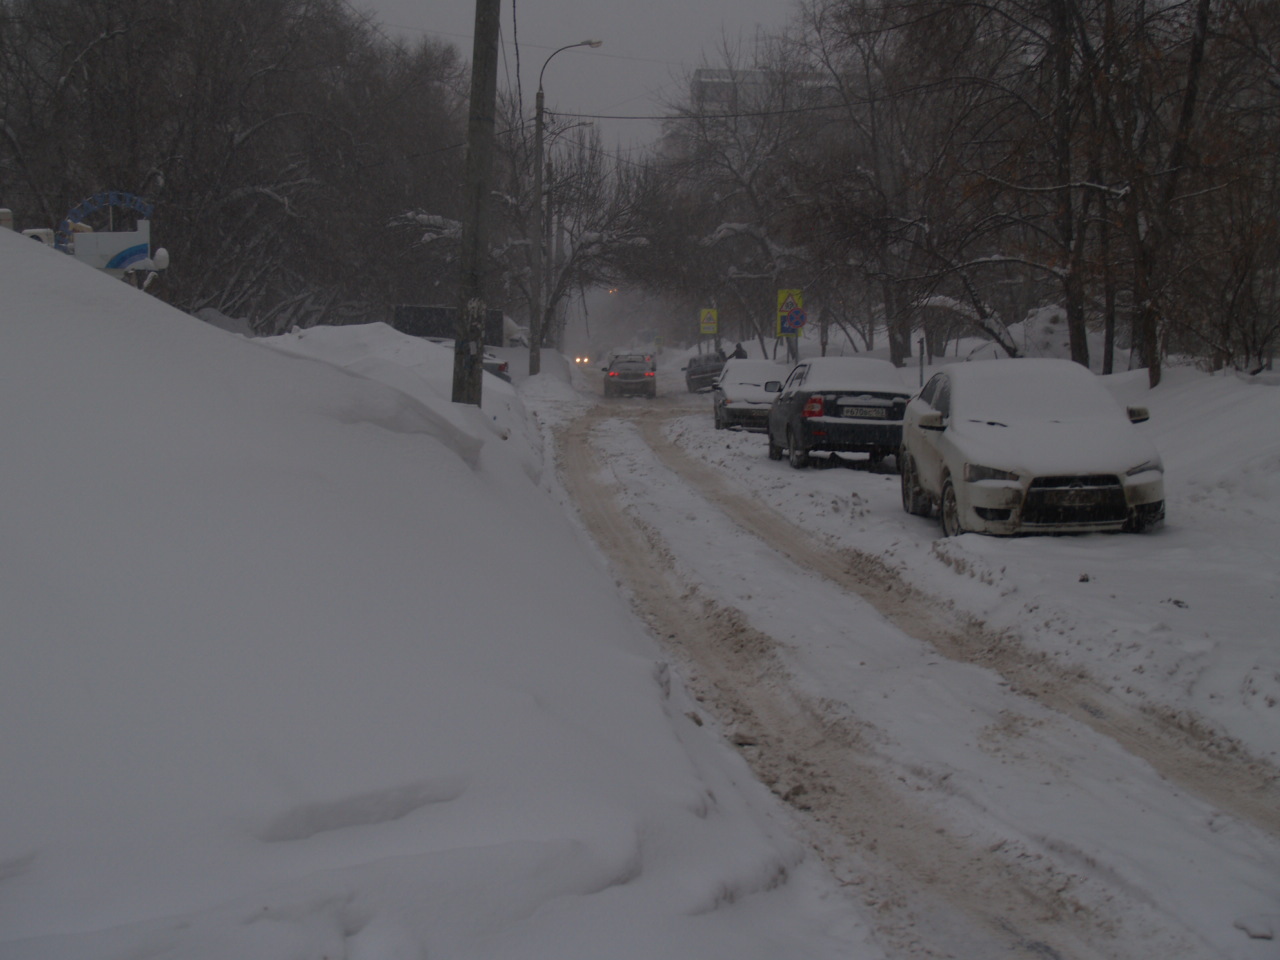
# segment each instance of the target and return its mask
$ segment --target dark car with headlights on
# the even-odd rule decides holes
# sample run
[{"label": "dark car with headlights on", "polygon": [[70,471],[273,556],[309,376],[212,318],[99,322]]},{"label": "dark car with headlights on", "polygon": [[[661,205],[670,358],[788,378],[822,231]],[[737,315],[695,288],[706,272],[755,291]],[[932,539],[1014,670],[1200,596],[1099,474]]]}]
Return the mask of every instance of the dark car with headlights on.
[{"label": "dark car with headlights on", "polygon": [[639,354],[616,355],[606,367],[602,368],[605,373],[603,391],[605,397],[642,396],[652,398],[656,397],[656,366],[652,356]]},{"label": "dark car with headlights on", "polygon": [[713,420],[716,429],[738,429],[756,432],[766,432],[769,410],[777,391],[768,391],[766,384],[779,381],[788,372],[786,368],[770,360],[738,359],[730,358],[712,387]]},{"label": "dark car with headlights on", "polygon": [[923,517],[938,509],[944,537],[969,531],[995,534],[1145,531],[1164,519],[1163,465],[1155,446],[1136,425],[1150,419],[1146,407],[1121,407],[1096,375],[1077,363],[1063,359],[1023,358],[952,364],[935,374],[907,407],[900,464],[903,508]]},{"label": "dark car with headlights on", "polygon": [[772,385],[779,391],[770,408],[767,420],[769,458],[779,460],[786,450],[791,465],[798,469],[808,466],[813,452],[859,452],[868,454],[873,464],[896,452],[901,445],[903,412],[910,395],[899,370],[887,361],[862,357],[823,357],[800,361],[781,384]]}]

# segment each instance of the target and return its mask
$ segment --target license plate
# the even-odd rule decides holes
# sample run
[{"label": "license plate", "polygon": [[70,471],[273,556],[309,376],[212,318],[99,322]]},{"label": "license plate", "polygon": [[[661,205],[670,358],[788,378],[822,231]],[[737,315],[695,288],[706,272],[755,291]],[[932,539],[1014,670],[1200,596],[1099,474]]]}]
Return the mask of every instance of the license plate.
[{"label": "license plate", "polygon": [[886,408],[880,407],[874,407],[841,405],[841,414],[846,417],[869,418],[874,418],[885,419],[887,412]]},{"label": "license plate", "polygon": [[1066,507],[1079,507],[1099,505],[1107,501],[1107,490],[1084,488],[1072,488],[1061,492],[1057,498],[1059,505]]}]

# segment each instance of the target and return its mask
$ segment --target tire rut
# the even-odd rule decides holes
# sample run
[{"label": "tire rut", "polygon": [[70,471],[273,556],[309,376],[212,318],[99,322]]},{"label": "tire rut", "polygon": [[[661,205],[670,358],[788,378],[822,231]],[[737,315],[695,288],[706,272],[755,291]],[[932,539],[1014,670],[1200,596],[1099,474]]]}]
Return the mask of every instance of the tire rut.
[{"label": "tire rut", "polygon": [[[1111,917],[1097,917],[1071,896],[1069,879],[1035,870],[994,848],[976,847],[950,832],[897,779],[864,738],[861,723],[844,708],[804,696],[783,665],[779,641],[751,627],[742,612],[707,599],[697,588],[677,583],[666,573],[674,566],[660,533],[629,515],[618,505],[615,488],[604,481],[589,442],[590,430],[607,414],[595,411],[558,432],[558,467],[586,528],[609,559],[620,583],[630,589],[637,612],[687,670],[687,687],[715,719],[761,781],[792,808],[810,834],[814,848],[862,905],[894,957],[996,956],[1090,960],[1115,957]],[[851,579],[860,565],[823,550],[810,555],[803,537],[775,514],[758,535],[800,564]],[[713,477],[689,477],[686,464],[657,435],[662,421],[640,416],[646,438],[664,462],[674,461],[698,487],[715,486]],[[741,505],[732,491],[714,490],[711,498],[735,518]]]},{"label": "tire rut", "polygon": [[864,599],[904,633],[931,644],[944,657],[997,671],[1014,690],[1120,744],[1127,752],[1146,761],[1170,783],[1280,839],[1280,770],[1199,728],[1194,720],[1169,716],[1153,706],[1140,713],[1114,698],[1086,673],[1069,670],[1028,648],[1015,633],[992,631],[976,619],[959,614],[947,604],[918,590],[881,558],[851,550],[831,550],[754,497],[735,488],[714,469],[689,456],[662,434],[667,415],[636,417],[642,435],[661,463],[687,481],[739,525],[797,563]]}]

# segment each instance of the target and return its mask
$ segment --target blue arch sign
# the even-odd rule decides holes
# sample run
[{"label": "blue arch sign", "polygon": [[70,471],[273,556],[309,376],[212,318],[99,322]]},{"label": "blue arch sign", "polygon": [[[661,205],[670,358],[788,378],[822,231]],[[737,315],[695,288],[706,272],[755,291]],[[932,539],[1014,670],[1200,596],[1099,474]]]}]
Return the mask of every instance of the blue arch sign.
[{"label": "blue arch sign", "polygon": [[154,206],[136,195],[121,191],[102,191],[84,200],[67,213],[57,229],[55,247],[68,253],[71,246],[72,225],[82,220],[90,214],[111,207],[135,210],[143,219],[151,219]]}]

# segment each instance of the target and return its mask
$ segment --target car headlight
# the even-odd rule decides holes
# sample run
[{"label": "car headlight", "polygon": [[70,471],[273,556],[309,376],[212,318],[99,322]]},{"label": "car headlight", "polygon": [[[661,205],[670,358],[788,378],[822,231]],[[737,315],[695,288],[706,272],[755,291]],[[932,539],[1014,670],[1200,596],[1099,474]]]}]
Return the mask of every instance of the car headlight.
[{"label": "car headlight", "polygon": [[964,478],[966,482],[975,482],[985,480],[1018,481],[1019,477],[1017,473],[974,464],[966,463],[964,469]]},{"label": "car headlight", "polygon": [[1145,472],[1152,471],[1163,474],[1163,467],[1162,462],[1158,459],[1155,459],[1146,461],[1127,470],[1125,476],[1132,477]]}]

